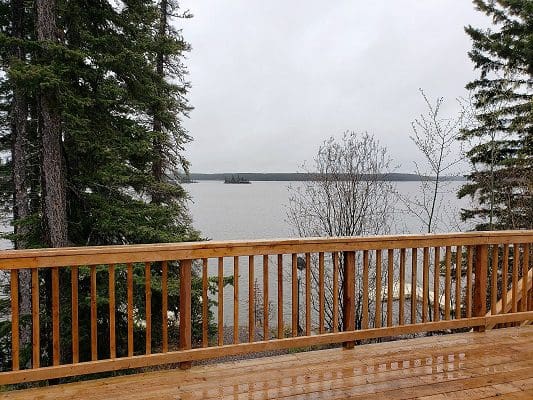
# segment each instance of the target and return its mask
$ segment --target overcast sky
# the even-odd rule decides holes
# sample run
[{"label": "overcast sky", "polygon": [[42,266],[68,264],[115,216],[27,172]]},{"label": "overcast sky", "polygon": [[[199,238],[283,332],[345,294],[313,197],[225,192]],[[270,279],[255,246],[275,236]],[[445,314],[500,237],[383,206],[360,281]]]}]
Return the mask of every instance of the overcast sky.
[{"label": "overcast sky", "polygon": [[387,148],[402,173],[413,170],[413,160],[421,158],[408,137],[411,129],[410,122],[426,109],[418,89],[423,88],[431,99],[442,95],[446,100],[445,115],[453,115],[458,109],[455,99],[466,94],[464,85],[476,75],[467,56],[471,44],[463,29],[464,25],[487,26],[488,20],[466,0],[337,0],[329,2],[310,0],[182,0],[182,6],[194,13],[194,18],[182,22],[184,35],[193,48],[187,60],[192,86],[189,97],[195,109],[185,124],[195,141],[186,148],[186,155],[192,163],[192,172],[295,172],[304,161],[312,159],[322,141],[332,135],[340,136],[344,130],[365,131],[374,134]]}]

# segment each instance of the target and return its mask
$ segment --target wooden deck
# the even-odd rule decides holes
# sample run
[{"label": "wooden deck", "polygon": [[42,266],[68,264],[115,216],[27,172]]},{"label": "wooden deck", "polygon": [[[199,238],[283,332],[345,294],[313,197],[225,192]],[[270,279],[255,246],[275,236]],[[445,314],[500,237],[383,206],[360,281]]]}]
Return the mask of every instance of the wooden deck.
[{"label": "wooden deck", "polygon": [[7,400],[37,399],[44,400],[78,399],[158,399],[203,399],[208,398],[251,399],[283,398],[292,399],[342,399],[346,398],[383,399],[486,399],[490,398],[533,399],[533,326],[488,331],[484,333],[468,333],[429,337],[358,346],[352,350],[332,349],[200,366],[196,366],[189,370],[172,370],[117,377],[27,390],[2,393],[0,398]]}]

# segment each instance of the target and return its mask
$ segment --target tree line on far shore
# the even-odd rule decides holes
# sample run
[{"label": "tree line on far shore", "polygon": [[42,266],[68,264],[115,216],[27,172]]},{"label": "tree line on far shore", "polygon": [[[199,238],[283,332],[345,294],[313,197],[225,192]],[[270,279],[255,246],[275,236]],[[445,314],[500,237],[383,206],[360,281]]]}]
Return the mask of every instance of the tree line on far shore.
[{"label": "tree line on far shore", "polygon": [[[284,181],[288,182],[309,181],[316,179],[316,172],[277,173],[238,173],[190,173],[187,175],[178,175],[178,181],[183,182],[206,180],[217,180],[224,181],[228,176],[236,175],[250,181]],[[378,175],[377,178],[381,180],[392,181],[408,181],[435,180],[434,176],[423,176],[413,173],[400,173],[392,172]],[[451,181],[460,181],[466,179],[461,176],[445,176],[441,179]],[[339,177],[340,179],[349,180],[351,176],[347,173]],[[374,180],[375,176],[366,175],[361,177],[368,180]]]}]

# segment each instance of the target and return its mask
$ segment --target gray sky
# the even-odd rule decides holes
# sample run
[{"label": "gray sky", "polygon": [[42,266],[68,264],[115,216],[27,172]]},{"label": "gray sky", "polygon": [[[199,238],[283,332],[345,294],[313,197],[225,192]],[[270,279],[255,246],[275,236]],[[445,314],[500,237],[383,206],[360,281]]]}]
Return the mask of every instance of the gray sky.
[{"label": "gray sky", "polygon": [[295,172],[304,161],[310,161],[323,140],[332,135],[340,136],[344,130],[367,131],[373,134],[385,145],[402,173],[413,170],[413,160],[421,158],[409,139],[411,121],[426,109],[417,88],[423,88],[431,99],[441,95],[447,100],[445,114],[452,115],[458,111],[455,99],[466,94],[464,85],[476,75],[466,54],[471,44],[463,29],[464,25],[487,26],[488,20],[467,0],[337,0],[329,2],[310,0],[182,0],[182,6],[194,13],[194,18],[183,22],[184,35],[193,47],[187,62],[193,87],[189,97],[195,109],[185,123],[194,140],[185,150],[195,172]]}]

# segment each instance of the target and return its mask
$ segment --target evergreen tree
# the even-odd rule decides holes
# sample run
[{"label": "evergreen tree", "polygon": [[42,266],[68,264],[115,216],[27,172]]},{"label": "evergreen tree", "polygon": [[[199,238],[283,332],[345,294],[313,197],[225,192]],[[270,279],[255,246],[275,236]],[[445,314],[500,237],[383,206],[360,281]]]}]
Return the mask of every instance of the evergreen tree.
[{"label": "evergreen tree", "polygon": [[474,200],[475,208],[462,210],[463,220],[475,219],[477,230],[533,228],[533,90],[533,2],[529,0],[474,0],[477,9],[492,18],[494,28],[485,30],[469,26],[465,28],[473,43],[469,56],[480,73],[479,78],[469,83],[466,87],[474,92],[474,101],[476,124],[463,132],[461,139],[473,144],[467,154],[474,170],[468,175],[469,181],[458,191],[459,198],[469,196]]},{"label": "evergreen tree", "polygon": [[[182,187],[168,178],[177,169],[188,171],[188,162],[183,156],[183,145],[191,139],[180,123],[191,108],[186,99],[188,84],[182,59],[189,46],[172,24],[179,17],[187,17],[173,0],[126,0],[119,6],[108,0],[37,0],[33,6],[19,0],[0,1],[0,53],[4,75],[0,75],[1,128],[0,147],[11,154],[11,162],[1,168],[0,197],[7,214],[13,210],[14,233],[8,236],[22,249],[49,246],[125,244],[199,240],[199,233],[193,229],[186,205],[188,196]],[[42,273],[41,324],[43,332],[48,332],[50,279]],[[153,264],[152,269],[154,320],[160,312],[160,265]],[[80,337],[88,337],[90,331],[88,299],[80,299]],[[60,296],[66,296],[62,304],[69,304],[68,271],[59,280],[65,283]],[[117,267],[117,297],[124,291],[123,269]],[[89,276],[83,267],[80,271],[80,291],[89,286]],[[176,291],[170,288],[169,308],[177,310],[179,300]],[[135,266],[136,284],[143,285],[144,266]],[[201,285],[194,279],[193,306],[197,308]],[[127,321],[122,309],[117,307],[117,328]],[[107,316],[106,296],[99,303],[98,315]],[[99,293],[106,293],[107,279],[98,279]],[[179,268],[169,268],[170,280],[177,281]],[[81,348],[81,360],[88,356],[91,350]],[[106,343],[106,329],[98,329],[103,336],[99,343]],[[62,307],[63,318],[69,318],[69,307]],[[51,338],[41,337],[45,349]],[[29,298],[29,290],[20,297]]]},{"label": "evergreen tree", "polygon": [[[159,17],[157,4],[150,1],[127,1],[120,12],[105,2],[87,7],[82,2],[71,2],[65,12],[70,25],[65,28],[67,41],[91,57],[92,65],[82,71],[85,85],[77,85],[75,94],[80,104],[68,103],[67,119],[73,126],[69,140],[65,140],[67,157],[74,195],[69,209],[79,214],[68,220],[78,220],[79,224],[71,227],[71,237],[76,243],[91,244],[170,242],[195,239],[199,236],[191,227],[186,207],[187,195],[181,187],[170,183],[164,175],[165,171],[187,165],[181,153],[184,135],[179,118],[189,107],[175,100],[176,85],[168,83],[163,76],[156,73],[154,62],[159,41],[158,32]],[[177,45],[169,50],[174,58],[170,67],[177,69],[181,67],[182,49],[189,48],[179,37],[173,36],[165,40]],[[164,132],[156,132],[153,128],[154,108],[163,120]],[[165,163],[158,178],[154,178],[153,169],[163,159]],[[94,13],[108,19],[109,25],[99,23]],[[147,201],[152,193],[157,193],[158,202]],[[167,144],[160,149],[153,146],[158,142]],[[179,137],[181,141],[171,141],[172,137]]]},{"label": "evergreen tree", "polygon": [[64,163],[64,149],[62,143],[63,128],[59,92],[60,85],[57,79],[62,77],[57,70],[58,64],[55,56],[55,45],[59,42],[57,20],[57,9],[55,0],[35,0],[35,21],[37,41],[40,46],[35,58],[39,62],[43,72],[50,72],[49,76],[43,76],[42,82],[36,89],[39,108],[39,125],[41,153],[42,191],[42,220],[44,227],[44,243],[50,247],[65,247],[68,243],[66,184],[66,173]]},{"label": "evergreen tree", "polygon": [[158,30],[154,44],[155,66],[155,96],[151,109],[154,137],[153,142],[154,156],[153,154],[152,172],[155,186],[150,194],[152,203],[161,204],[165,191],[166,172],[170,170],[175,170],[180,167],[188,172],[188,161],[179,156],[184,144],[190,140],[188,133],[183,130],[180,118],[186,115],[191,108],[185,96],[190,84],[185,80],[186,72],[181,60],[183,52],[190,50],[190,46],[183,39],[180,31],[175,29],[171,23],[172,19],[192,17],[186,12],[180,14],[178,2],[174,0],[160,0],[158,6]]},{"label": "evergreen tree", "polygon": [[[183,146],[190,138],[180,122],[191,108],[186,99],[188,84],[182,59],[189,46],[171,24],[161,27],[162,6],[166,7],[165,19],[177,17],[177,4],[169,0],[157,2],[147,0],[125,1],[121,9],[106,1],[59,0],[54,8],[53,2],[41,1],[34,9],[25,7],[25,18],[37,24],[22,38],[16,38],[11,19],[4,19],[0,39],[3,64],[3,108],[6,112],[2,131],[3,148],[11,152],[11,144],[20,128],[8,124],[15,119],[16,93],[24,93],[28,118],[17,118],[28,125],[23,167],[32,169],[25,194],[37,192],[37,197],[26,201],[30,215],[27,226],[34,234],[27,233],[18,240],[27,242],[27,248],[55,244],[46,239],[52,233],[48,227],[46,199],[48,174],[58,166],[57,175],[59,198],[65,194],[68,226],[66,242],[75,245],[169,242],[197,239],[199,234],[192,229],[186,206],[187,195],[183,188],[170,180],[168,176],[178,169],[187,170],[189,164],[182,154]],[[19,191],[22,184],[13,185],[13,176],[4,175],[3,200],[12,208],[14,185]],[[50,129],[61,133],[61,145],[47,150],[54,140],[47,140]],[[13,45],[20,47],[25,58],[13,62]],[[17,8],[8,1],[1,4],[9,12]],[[35,174],[43,174],[42,182],[34,183]],[[13,160],[8,169],[13,172]],[[16,218],[17,225],[24,218]],[[25,174],[16,174],[18,180]],[[65,184],[60,174],[63,170]]]}]

